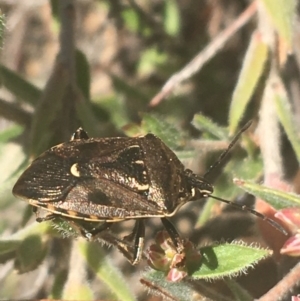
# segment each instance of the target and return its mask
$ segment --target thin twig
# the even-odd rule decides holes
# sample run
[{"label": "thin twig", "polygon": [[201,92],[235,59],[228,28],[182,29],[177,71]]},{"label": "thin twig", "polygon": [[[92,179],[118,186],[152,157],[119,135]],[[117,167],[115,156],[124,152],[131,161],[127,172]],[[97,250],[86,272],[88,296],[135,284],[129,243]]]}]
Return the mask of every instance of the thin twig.
[{"label": "thin twig", "polygon": [[258,6],[255,0],[231,25],[224,30],[206,47],[195,57],[180,71],[171,76],[171,77],[166,83],[158,94],[154,96],[150,102],[148,107],[153,107],[157,105],[164,99],[172,93],[175,88],[185,80],[191,78],[195,73],[199,72],[202,67],[219,51],[220,51],[228,40],[243,26],[253,17]]},{"label": "thin twig", "polygon": [[299,278],[300,272],[300,263],[298,263],[286,276],[264,295],[259,299],[257,300],[259,301],[280,300],[281,300],[285,297],[292,292],[295,287],[300,284],[300,276]]},{"label": "thin twig", "polygon": [[61,25],[60,40],[60,52],[58,56],[59,62],[64,64],[68,71],[72,84],[75,84],[76,80],[75,71],[75,40],[74,35],[75,35],[74,31],[75,15],[75,4],[73,0],[67,0],[59,2],[60,8]]},{"label": "thin twig", "polygon": [[24,126],[29,127],[31,123],[32,115],[21,108],[13,103],[8,102],[2,99],[0,99],[0,116],[1,116],[8,120],[13,121],[19,124]]}]

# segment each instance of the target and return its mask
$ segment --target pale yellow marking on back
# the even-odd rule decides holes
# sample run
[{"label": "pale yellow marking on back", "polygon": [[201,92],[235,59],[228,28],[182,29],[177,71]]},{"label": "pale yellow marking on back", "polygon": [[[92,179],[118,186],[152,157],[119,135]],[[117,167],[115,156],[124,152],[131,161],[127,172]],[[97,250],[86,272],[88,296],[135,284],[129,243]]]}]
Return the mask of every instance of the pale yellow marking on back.
[{"label": "pale yellow marking on back", "polygon": [[72,165],[70,169],[71,174],[76,177],[80,177],[80,172],[78,170],[78,163],[76,163]]}]

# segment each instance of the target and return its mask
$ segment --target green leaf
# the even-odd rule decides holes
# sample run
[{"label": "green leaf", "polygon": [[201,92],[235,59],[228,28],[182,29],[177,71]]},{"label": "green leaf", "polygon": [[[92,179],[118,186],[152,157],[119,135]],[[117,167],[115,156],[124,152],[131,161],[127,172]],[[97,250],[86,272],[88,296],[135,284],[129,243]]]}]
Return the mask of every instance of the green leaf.
[{"label": "green leaf", "polygon": [[160,296],[165,300],[184,301],[188,301],[192,300],[193,291],[189,285],[183,281],[179,282],[170,282],[166,280],[165,273],[153,270],[149,270],[144,273],[142,279],[140,280],[142,284],[154,294]]},{"label": "green leaf", "polygon": [[[55,232],[54,231],[51,226],[50,223],[46,222],[42,223],[33,223],[23,228],[17,232],[11,235],[10,238],[12,240],[23,240],[27,237],[30,236],[39,235],[39,236],[53,232]],[[2,240],[0,238],[0,244]]]},{"label": "green leaf", "polygon": [[253,301],[254,299],[244,288],[235,281],[234,281],[230,279],[224,279],[225,282],[232,292],[235,298],[234,300],[237,301]]},{"label": "green leaf", "polygon": [[131,31],[135,33],[137,33],[140,29],[140,25],[139,16],[135,10],[131,9],[126,9],[122,11],[122,17],[124,21],[126,27]]},{"label": "green leaf", "polygon": [[[232,183],[232,179],[235,177],[251,179],[257,179],[261,174],[263,164],[260,155],[258,155],[251,157],[247,156],[247,157],[238,156],[233,156],[226,166],[223,170],[214,186],[214,195],[221,197],[225,199],[232,200],[240,193],[239,189]],[[211,216],[212,209],[214,205],[217,201],[213,199],[208,199],[205,203],[204,207],[200,214],[197,222],[197,226],[201,226],[207,222]]]},{"label": "green leaf", "polygon": [[155,47],[151,47],[147,48],[142,52],[138,67],[138,73],[142,76],[146,76],[156,71],[156,68],[166,62],[168,58],[166,53],[160,51]]},{"label": "green leaf", "polygon": [[76,49],[75,53],[76,67],[76,79],[78,87],[79,87],[87,101],[90,100],[90,72],[88,60],[83,52],[77,49]]},{"label": "green leaf", "polygon": [[193,125],[199,130],[207,132],[216,137],[223,140],[228,140],[228,130],[223,127],[220,126],[213,122],[212,120],[201,114],[195,114],[194,117],[192,121],[192,125]]},{"label": "green leaf", "polygon": [[9,69],[2,65],[0,65],[0,69],[1,81],[4,86],[13,94],[20,99],[24,101],[29,104],[34,105],[36,104],[41,96],[42,93],[40,89],[30,83],[15,72]]},{"label": "green leaf", "polygon": [[79,300],[81,301],[94,300],[94,295],[92,290],[88,284],[86,283],[81,283],[80,285],[76,284],[77,285],[71,285],[66,289],[64,289],[64,290],[63,297],[62,295],[63,300]]},{"label": "green leaf", "polygon": [[298,129],[296,128],[297,124],[294,120],[293,110],[287,95],[287,93],[283,84],[279,77],[277,77],[277,81],[274,89],[275,95],[274,95],[277,113],[279,117],[281,123],[292,145],[294,150],[297,157],[298,162],[300,163],[300,138],[298,134]]},{"label": "green leaf", "polygon": [[66,93],[68,86],[69,80],[67,71],[63,68],[57,64],[54,69],[49,79],[37,106],[33,117],[31,130],[30,137],[30,152],[31,157],[35,158],[48,148],[49,148],[51,143],[52,137],[54,133],[49,130],[53,127],[57,119],[57,115],[62,113],[63,104]]},{"label": "green leaf", "polygon": [[285,41],[289,47],[289,49],[292,49],[292,43],[294,23],[296,15],[297,1],[295,0],[260,0],[263,4],[273,23],[279,34]]},{"label": "green leaf", "polygon": [[278,210],[288,207],[300,207],[300,197],[293,193],[288,193],[261,185],[256,184],[249,181],[238,179],[234,179],[234,183],[247,192],[256,196],[256,197],[264,200]]},{"label": "green leaf", "polygon": [[249,268],[251,267],[259,261],[271,255],[269,251],[252,245],[250,246],[235,242],[230,244],[227,243],[218,245],[219,246],[201,248],[200,250],[203,257],[202,260],[202,264],[198,271],[194,272],[192,276],[193,279],[205,279],[209,280],[218,279],[230,276],[233,277],[245,272]]},{"label": "green leaf", "polygon": [[100,134],[98,133],[97,129],[98,121],[95,115],[91,105],[89,102],[85,101],[77,101],[75,105],[76,107],[76,111],[78,118],[79,118],[83,128],[89,133],[89,136],[94,137]]},{"label": "green leaf", "polygon": [[5,28],[5,20],[6,22],[5,18],[6,20],[5,16],[1,10],[0,12],[0,48],[2,51],[3,47],[4,34]]},{"label": "green leaf", "polygon": [[249,102],[255,90],[257,84],[261,76],[268,58],[268,46],[263,41],[259,33],[257,32],[252,35],[251,41],[244,59],[242,68],[238,80],[237,84],[233,93],[232,100],[230,107],[229,118],[229,131],[231,135],[235,132]]},{"label": "green leaf", "polygon": [[18,271],[20,273],[25,273],[35,269],[40,265],[46,254],[47,250],[45,243],[43,243],[40,236],[36,235],[31,235],[27,237],[21,242],[21,243],[17,251],[17,256],[15,262],[15,267]]},{"label": "green leaf", "polygon": [[147,95],[144,94],[140,88],[136,88],[136,86],[130,85],[124,80],[116,75],[112,74],[108,74],[111,78],[115,87],[116,90],[120,92],[125,94],[126,96],[134,99],[138,99],[143,102],[148,103],[149,99]]},{"label": "green leaf", "polygon": [[227,164],[215,185],[214,194],[217,196],[221,196],[228,199],[231,199],[237,196],[240,192],[234,184],[233,186],[232,180],[233,178],[256,179],[261,176],[261,172],[263,168],[263,163],[260,154],[252,158],[248,157],[244,154],[244,157],[240,154],[231,158],[231,159]]},{"label": "green leaf", "polygon": [[176,36],[179,32],[181,24],[179,8],[178,7],[178,2],[174,0],[166,0],[165,3],[165,9],[164,28],[166,33],[172,36]]},{"label": "green leaf", "polygon": [[21,243],[21,241],[19,240],[0,240],[0,253],[1,255],[4,254],[12,252],[12,251],[16,251],[19,247]]},{"label": "green leaf", "polygon": [[87,263],[90,268],[97,276],[100,279],[110,288],[111,292],[115,295],[118,300],[127,301],[132,301],[136,299],[121,274],[111,262],[105,255],[99,244],[83,241],[79,241],[79,248]]},{"label": "green leaf", "polygon": [[184,135],[177,129],[172,125],[164,120],[163,117],[157,115],[144,113],[142,116],[142,122],[141,127],[144,133],[152,133],[158,136],[166,145],[172,149],[177,149],[184,146],[185,142]]},{"label": "green leaf", "polygon": [[96,103],[101,106],[104,110],[108,112],[109,116],[109,118],[113,124],[117,129],[120,129],[125,126],[129,124],[130,120],[126,113],[126,105],[122,97],[118,97],[117,95],[111,95],[109,96],[100,98],[95,100],[95,104]]},{"label": "green leaf", "polygon": [[68,275],[67,270],[68,269],[64,269],[57,274],[55,276],[54,283],[52,287],[52,291],[49,297],[49,299],[60,299],[62,294],[65,283]]},{"label": "green leaf", "polygon": [[0,134],[0,144],[3,144],[7,142],[13,138],[14,138],[20,135],[23,131],[23,127],[22,127],[18,125],[14,125],[6,129],[1,131]]}]

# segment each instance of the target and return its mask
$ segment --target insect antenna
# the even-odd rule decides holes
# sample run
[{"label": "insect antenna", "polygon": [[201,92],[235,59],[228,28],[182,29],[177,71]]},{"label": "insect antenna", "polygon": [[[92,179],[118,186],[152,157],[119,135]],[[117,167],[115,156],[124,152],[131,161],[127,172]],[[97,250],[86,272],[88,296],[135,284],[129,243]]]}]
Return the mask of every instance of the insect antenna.
[{"label": "insect antenna", "polygon": [[206,176],[220,164],[224,158],[236,143],[239,139],[242,133],[244,132],[251,126],[252,122],[253,121],[248,121],[240,130],[233,139],[230,143],[226,150],[222,152],[218,159],[209,167],[207,171],[204,175],[203,177],[206,178]]},{"label": "insect antenna", "polygon": [[[209,194],[207,196],[230,205],[236,208],[241,209],[245,211],[247,211],[256,216],[267,222],[272,226],[285,235],[288,235],[288,232],[279,224],[273,220],[253,209],[245,205],[241,205],[234,202]],[[223,151],[215,163],[211,165],[203,177],[205,178],[211,171],[217,167],[232,148],[236,143],[242,134],[244,132],[251,126],[252,122],[253,121],[248,121],[240,130],[233,139],[225,151]]]},{"label": "insect antenna", "polygon": [[245,205],[241,205],[234,202],[211,195],[209,195],[209,197],[225,203],[230,205],[236,208],[241,209],[245,211],[247,211],[256,216],[267,222],[275,228],[281,232],[285,235],[288,235],[287,231],[279,224],[273,220],[264,215],[249,207]]}]

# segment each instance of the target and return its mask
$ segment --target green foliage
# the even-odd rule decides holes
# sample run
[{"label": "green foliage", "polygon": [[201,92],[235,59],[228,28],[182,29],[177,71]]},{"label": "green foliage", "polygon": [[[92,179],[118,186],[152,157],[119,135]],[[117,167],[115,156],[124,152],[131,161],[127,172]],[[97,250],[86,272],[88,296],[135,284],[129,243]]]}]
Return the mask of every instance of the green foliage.
[{"label": "green foliage", "polygon": [[[204,279],[208,281],[212,281],[217,279],[236,276],[237,274],[246,273],[248,268],[253,268],[258,261],[270,256],[270,252],[255,246],[247,246],[243,244],[233,243],[229,244],[225,243],[217,246],[201,248],[200,252],[202,256],[202,263],[198,270],[194,271],[192,275],[189,275],[191,282],[183,281],[179,283],[170,282],[165,279],[164,272],[156,271],[147,271],[143,274],[142,283],[151,289],[152,288],[159,287],[164,289],[159,293],[163,296],[172,296],[176,300],[187,300],[191,297],[192,289],[197,287],[197,280]],[[241,294],[241,289],[237,287],[238,285],[230,281],[232,290],[237,294]]]},{"label": "green foliage", "polygon": [[[251,194],[269,203],[277,210],[289,207],[300,207],[299,194],[284,192],[280,184],[272,182],[273,178],[293,180],[300,161],[299,114],[296,105],[299,93],[291,88],[295,82],[300,82],[296,71],[289,66],[287,59],[292,49],[300,50],[292,38],[295,34],[293,25],[297,16],[295,0],[260,0],[256,8],[256,21],[249,23],[246,29],[227,38],[225,47],[217,38],[227,36],[222,29],[238,19],[239,0],[232,1],[233,10],[222,4],[213,6],[209,1],[195,1],[190,4],[181,1],[169,0],[165,1],[93,1],[74,4],[81,23],[72,29],[72,10],[63,16],[64,1],[51,1],[52,15],[42,22],[32,22],[26,26],[26,31],[40,23],[45,25],[42,39],[16,36],[21,45],[7,68],[4,59],[0,69],[1,82],[4,92],[0,100],[0,115],[11,122],[1,124],[0,139],[0,167],[1,171],[0,226],[0,264],[12,266],[19,274],[14,273],[12,268],[1,281],[5,298],[40,298],[40,292],[44,293],[43,298],[94,300],[135,300],[145,298],[137,287],[137,274],[142,275],[141,283],[151,292],[160,296],[165,300],[191,300],[196,293],[202,294],[207,284],[221,279],[232,293],[231,300],[253,300],[252,291],[245,289],[258,284],[242,285],[235,281],[237,276],[255,267],[258,262],[269,256],[272,250],[262,249],[257,243],[258,236],[249,229],[245,233],[247,244],[241,242],[242,238],[235,236],[233,228],[219,239],[217,227],[226,229],[225,224],[215,225],[212,219],[221,209],[217,200],[207,200],[204,206],[199,205],[201,201],[182,208],[171,217],[177,223],[188,220],[194,248],[201,251],[202,259],[199,269],[180,282],[170,282],[165,279],[166,273],[145,268],[145,262],[132,268],[99,242],[78,241],[71,246],[77,245],[84,267],[82,274],[76,276],[69,261],[71,244],[80,234],[70,221],[62,217],[49,222],[35,223],[31,207],[12,197],[11,189],[18,176],[28,164],[48,148],[68,140],[72,133],[81,125],[91,137],[134,136],[154,133],[173,150],[185,166],[201,176],[216,162],[244,121],[253,120],[251,128],[244,133],[226,159],[206,176],[214,181],[214,195],[232,201]],[[44,61],[39,61],[39,66],[45,66],[36,78],[27,70],[32,70],[29,57],[37,56],[33,49],[30,56],[27,52],[34,40],[50,43],[47,39],[60,42],[56,58]],[[18,287],[26,287],[26,278],[43,268],[47,269],[47,277],[33,295],[13,295]],[[267,126],[287,137],[288,143],[276,136],[275,141],[261,134]],[[0,14],[0,47],[5,52],[11,42],[2,42],[6,19]],[[161,227],[151,222],[146,236],[151,241]],[[168,96],[168,100],[161,100],[155,105],[149,105],[151,98],[160,92]],[[121,223],[116,223],[110,232],[129,233]],[[200,71],[196,66],[194,58],[200,57],[207,66]],[[217,300],[218,287],[214,287],[208,298]],[[264,99],[270,100],[269,115],[264,113]],[[23,113],[28,121],[25,126],[16,116]],[[184,66],[190,62],[193,68],[180,74]],[[45,53],[45,49],[39,45],[39,54]],[[293,161],[291,153],[295,154],[297,163]],[[201,235],[193,235],[194,231],[200,231]],[[49,49],[58,49],[52,43]],[[199,52],[208,48],[212,52]],[[281,155],[280,160],[272,153]],[[193,229],[195,224],[200,230]],[[204,248],[197,246],[212,245]],[[296,59],[292,65],[297,66]],[[43,78],[45,72],[48,79]]]},{"label": "green foliage", "polygon": [[235,184],[249,193],[250,193],[261,199],[265,200],[267,202],[277,209],[277,210],[290,207],[300,207],[300,197],[297,195],[293,193],[287,193],[283,191],[275,189],[270,188],[265,186],[256,184],[249,181],[235,179]]},{"label": "green foliage", "polygon": [[260,33],[254,33],[252,36],[251,41],[244,59],[242,68],[238,79],[237,84],[233,93],[232,100],[230,107],[229,118],[229,129],[231,134],[236,131],[240,121],[244,115],[247,104],[249,103],[261,76],[268,58],[268,47],[261,37]]},{"label": "green foliage", "polygon": [[21,241],[20,245],[18,246],[15,263],[15,269],[20,273],[25,273],[33,270],[37,268],[41,263],[45,257],[47,249],[45,244],[42,242],[42,238],[37,235],[26,236],[28,237]]},{"label": "green foliage", "polygon": [[270,255],[270,251],[253,246],[249,246],[241,244],[236,243],[226,244],[227,243],[212,247],[201,248],[201,253],[203,257],[202,264],[199,270],[194,272],[191,277],[195,279],[203,279],[210,280],[227,277],[232,277],[238,274],[245,273],[248,268],[253,267],[254,264]]},{"label": "green foliage", "polygon": [[137,33],[138,32],[140,27],[139,28],[140,23],[139,21],[139,17],[137,13],[137,12],[132,9],[127,9],[122,11],[122,16],[125,24],[128,29],[129,30],[135,33]]},{"label": "green foliage", "polygon": [[164,26],[165,32],[172,36],[177,36],[179,32],[181,24],[180,23],[180,14],[178,5],[176,1],[174,0],[169,0],[165,1],[165,11]]},{"label": "green foliage", "polygon": [[130,290],[124,279],[118,270],[113,264],[105,255],[99,246],[99,245],[82,241],[81,241],[79,246],[82,254],[87,262],[88,265],[93,271],[97,276],[100,279],[109,287],[112,293],[116,296],[118,300],[131,301],[137,300],[136,299]]},{"label": "green foliage", "polygon": [[275,27],[279,31],[280,37],[284,39],[289,48],[293,47],[292,46],[293,30],[293,26],[295,18],[295,10],[297,2],[296,0],[280,0],[276,1],[268,0],[261,0]]},{"label": "green foliage", "polygon": [[141,55],[140,62],[139,61],[138,71],[142,76],[146,76],[154,72],[157,68],[158,67],[163,64],[166,63],[167,58],[167,54],[160,52],[156,47],[154,48],[149,48],[143,51]]},{"label": "green foliage", "polygon": [[23,101],[31,105],[36,105],[36,104],[41,96],[42,92],[42,91],[33,85],[31,83],[15,72],[7,68],[3,65],[0,65],[0,69],[1,81],[2,85],[6,88],[18,98]]}]

